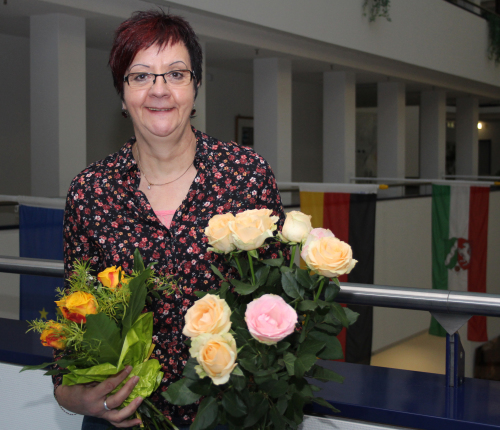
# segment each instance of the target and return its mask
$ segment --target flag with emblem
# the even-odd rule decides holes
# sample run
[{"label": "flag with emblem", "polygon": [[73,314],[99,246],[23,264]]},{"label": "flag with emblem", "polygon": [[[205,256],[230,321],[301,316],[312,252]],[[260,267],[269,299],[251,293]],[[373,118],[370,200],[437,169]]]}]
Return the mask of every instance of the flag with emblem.
[{"label": "flag with emblem", "polygon": [[[376,204],[378,185],[332,184],[301,184],[300,190],[301,212],[312,215],[312,224],[314,228],[320,227],[330,229],[336,237],[350,245],[353,251],[353,256],[358,262],[350,274],[340,276],[338,281],[367,284],[374,284],[374,256]],[[345,361],[360,364],[370,364],[372,344],[373,314],[373,306],[349,305],[350,309],[360,314],[358,321],[347,330],[343,329],[338,338],[342,345],[344,352]]]},{"label": "flag with emblem", "polygon": [[[432,211],[432,285],[434,289],[476,292],[486,292],[487,238],[488,232],[489,186],[472,186],[468,184],[444,185],[433,184]],[[471,341],[484,342],[488,340],[485,316],[474,316],[468,321],[467,338]],[[446,332],[433,317],[429,332],[434,335],[445,336]]]}]

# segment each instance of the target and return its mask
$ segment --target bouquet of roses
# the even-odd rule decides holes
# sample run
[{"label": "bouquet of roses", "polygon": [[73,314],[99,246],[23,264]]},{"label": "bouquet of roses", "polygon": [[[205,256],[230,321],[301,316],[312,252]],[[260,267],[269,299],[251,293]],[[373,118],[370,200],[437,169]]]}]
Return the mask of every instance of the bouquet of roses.
[{"label": "bouquet of roses", "polygon": [[113,392],[117,391],[131,378],[137,375],[141,378],[129,396],[119,408],[126,407],[135,397],[142,396],[144,400],[136,412],[146,429],[176,428],[147,398],[158,388],[163,376],[158,360],[149,358],[154,348],[152,341],[153,319],[152,312],[143,313],[146,302],[151,303],[152,297],[160,298],[159,293],[171,294],[176,286],[167,277],[155,276],[152,265],[146,268],[137,249],[134,255],[134,269],[131,276],[127,276],[120,267],[109,267],[95,277],[91,275],[88,262],[76,262],[66,290],[58,290],[58,312],[57,321],[36,320],[30,323],[31,329],[40,332],[42,344],[63,351],[62,358],[52,363],[46,363],[36,366],[26,366],[22,370],[34,370],[57,364],[57,368],[47,371],[47,375],[63,374],[63,385],[85,384],[91,382],[101,382],[129,366],[133,367],[131,373]]},{"label": "bouquet of roses", "polygon": [[[230,214],[216,215],[211,219],[205,232],[213,251],[224,255],[227,263],[237,270],[238,278],[226,279],[213,264],[211,269],[222,280],[220,289],[203,294],[186,313],[183,333],[190,338],[190,358],[185,367],[182,379],[171,385],[162,395],[170,402],[177,405],[187,405],[202,398],[192,430],[209,429],[220,423],[229,425],[229,429],[296,429],[303,419],[303,408],[306,403],[315,402],[336,411],[327,401],[313,395],[318,389],[310,380],[342,382],[343,377],[316,364],[318,359],[338,359],[344,356],[337,336],[342,329],[355,322],[358,315],[334,301],[339,291],[338,276],[351,271],[355,264],[350,246],[334,237],[331,231],[323,229],[312,229],[309,216],[297,211],[288,213],[282,231],[275,236],[277,217],[271,216],[272,210],[261,209],[245,211],[234,216]],[[281,243],[281,248],[290,247],[292,257],[289,263],[280,250],[277,258],[260,259],[258,249],[264,246],[266,239]],[[293,263],[298,248],[307,268],[302,270]]]}]

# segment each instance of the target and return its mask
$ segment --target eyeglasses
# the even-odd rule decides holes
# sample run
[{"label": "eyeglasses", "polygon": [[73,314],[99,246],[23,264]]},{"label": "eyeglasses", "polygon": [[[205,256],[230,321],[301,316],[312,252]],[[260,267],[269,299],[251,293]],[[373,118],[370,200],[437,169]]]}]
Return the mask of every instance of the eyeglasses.
[{"label": "eyeglasses", "polygon": [[195,77],[194,72],[190,70],[174,70],[163,74],[145,73],[144,72],[138,73],[131,73],[123,78],[128,83],[131,88],[143,88],[154,85],[157,77],[162,76],[165,84],[175,86],[185,86],[192,82]]}]

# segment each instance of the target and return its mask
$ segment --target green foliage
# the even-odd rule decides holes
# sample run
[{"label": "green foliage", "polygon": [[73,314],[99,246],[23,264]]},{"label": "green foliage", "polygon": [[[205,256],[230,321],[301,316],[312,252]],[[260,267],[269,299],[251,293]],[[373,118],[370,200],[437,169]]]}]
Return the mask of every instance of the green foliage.
[{"label": "green foliage", "polygon": [[485,16],[488,22],[489,34],[489,45],[488,50],[489,58],[495,61],[496,65],[500,63],[500,16],[492,13],[486,13]]},{"label": "green foliage", "polygon": [[389,13],[390,4],[390,0],[365,0],[363,6],[363,16],[369,16],[369,21],[371,22],[375,21],[377,17],[386,18],[390,23],[391,19]]}]

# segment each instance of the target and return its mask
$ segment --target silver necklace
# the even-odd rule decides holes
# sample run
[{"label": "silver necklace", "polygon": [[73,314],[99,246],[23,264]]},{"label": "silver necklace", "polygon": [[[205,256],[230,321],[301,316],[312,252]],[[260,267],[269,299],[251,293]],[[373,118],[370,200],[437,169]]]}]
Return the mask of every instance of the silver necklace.
[{"label": "silver necklace", "polygon": [[140,157],[140,153],[139,144],[137,141],[137,148],[138,162],[139,168],[141,171],[148,184],[147,188],[150,190],[152,185],[153,186],[163,186],[174,182],[178,180],[184,176],[189,170],[194,163],[194,160],[182,174],[174,180],[159,184],[153,183],[150,182],[147,178],[145,171],[142,166],[141,164]]}]

